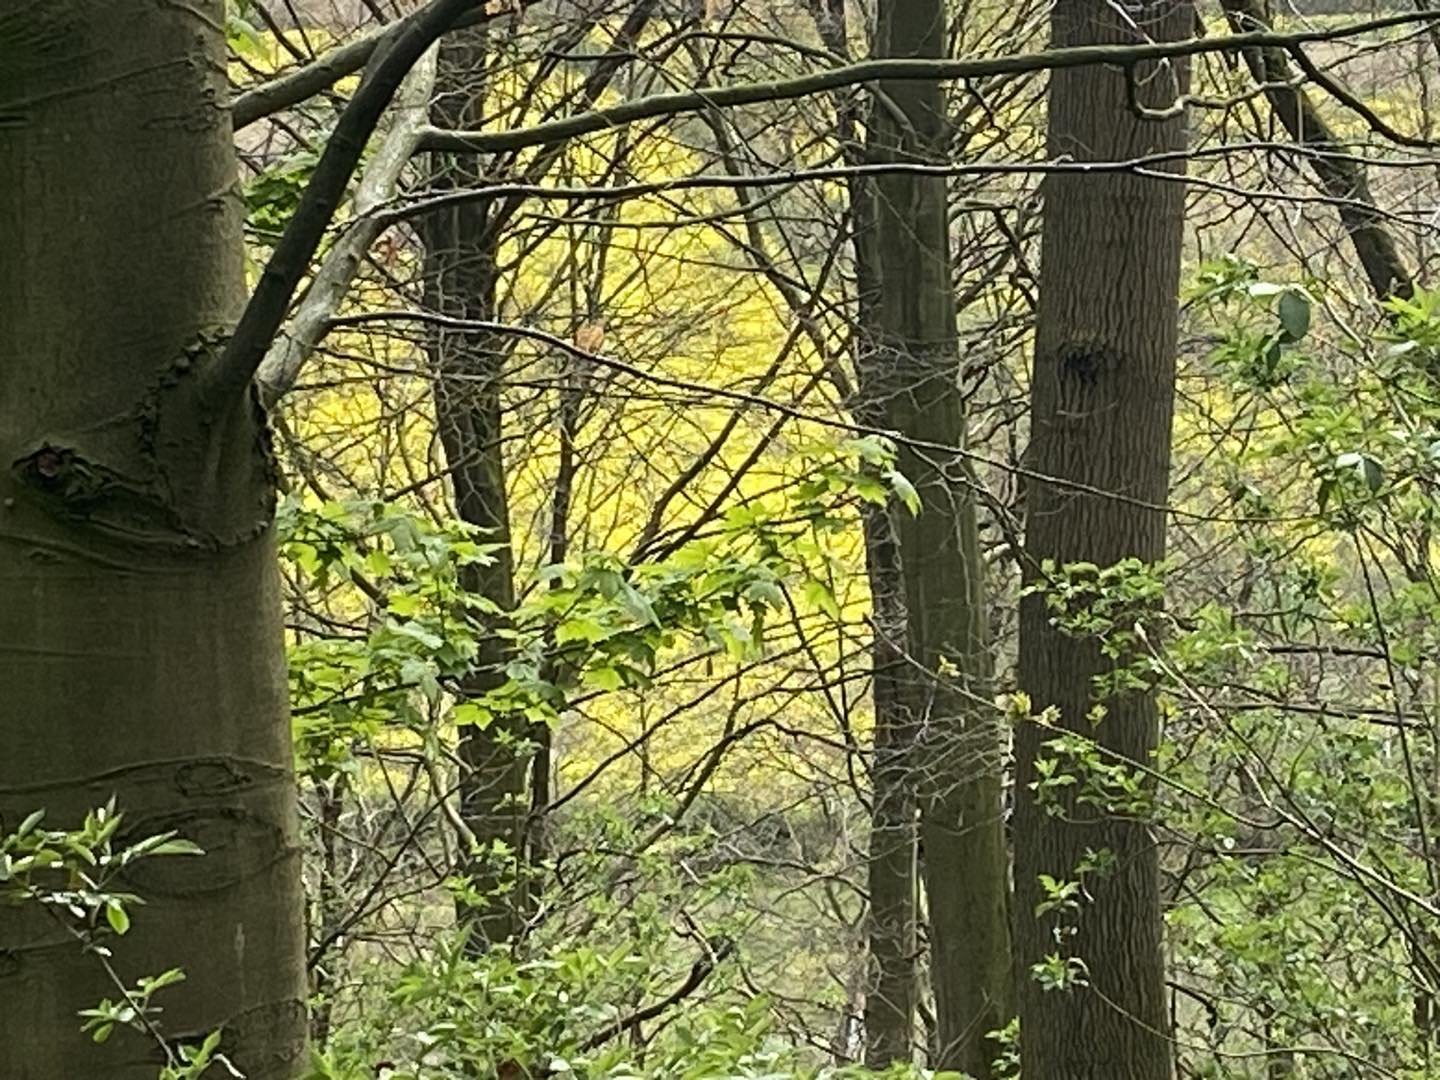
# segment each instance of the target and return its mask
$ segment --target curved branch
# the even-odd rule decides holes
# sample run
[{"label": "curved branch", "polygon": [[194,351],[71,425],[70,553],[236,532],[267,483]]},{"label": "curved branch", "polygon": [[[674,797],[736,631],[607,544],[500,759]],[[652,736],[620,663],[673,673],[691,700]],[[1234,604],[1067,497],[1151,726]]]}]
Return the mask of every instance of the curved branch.
[{"label": "curved branch", "polygon": [[[336,83],[364,68],[384,40],[418,18],[424,12],[418,12],[399,22],[379,28],[353,41],[332,50],[314,62],[240,94],[231,103],[231,113],[234,130],[238,131],[257,121],[326,91]],[[457,29],[491,20],[513,12],[493,10],[488,4],[455,20],[451,27]]]},{"label": "curved branch", "polygon": [[430,46],[464,14],[482,8],[481,0],[435,0],[398,26],[373,57],[360,85],[341,116],[300,199],[298,207],[275,248],[215,370],[210,375],[206,389],[211,396],[244,393],[279,330],[291,300],[347,188],[363,150],[406,75]]},{"label": "curved branch", "polygon": [[414,153],[414,147],[428,119],[428,107],[436,76],[436,58],[434,45],[408,75],[397,96],[392,124],[357,188],[354,200],[355,222],[328,252],[286,331],[280,334],[270,347],[257,372],[256,381],[262,404],[269,408],[294,386],[303,367],[328,332],[330,319],[335,315],[365,254],[387,225],[373,211],[394,197],[401,174]]},{"label": "curved branch", "polygon": [[683,983],[664,998],[640,1009],[614,1022],[588,1038],[581,1044],[581,1049],[586,1052],[596,1049],[617,1036],[661,1015],[683,1001],[697,991],[719,963],[728,957],[734,950],[733,942],[723,941],[713,953],[696,960]]},{"label": "curved branch", "polygon": [[1393,27],[1437,22],[1440,12],[1423,11],[1397,14],[1331,29],[1280,33],[1261,31],[1167,42],[1067,47],[999,57],[952,59],[876,59],[830,69],[795,78],[659,94],[525,128],[499,132],[428,130],[420,142],[421,150],[450,152],[515,150],[613,129],[641,120],[758,103],[797,99],[876,80],[958,80],[1031,73],[1100,64],[1124,65],[1241,49],[1291,48],[1310,43],[1335,41]]},{"label": "curved branch", "polygon": [[[1262,89],[1271,111],[1296,146],[1319,152],[1309,157],[1309,165],[1322,191],[1337,202],[1339,216],[1374,294],[1382,301],[1393,295],[1408,296],[1414,292],[1414,282],[1370,190],[1363,164],[1326,151],[1338,151],[1343,145],[1300,83],[1289,62],[1293,58],[1305,74],[1341,103],[1366,118],[1375,115],[1316,66],[1296,44],[1285,46],[1251,46],[1241,53],[1254,82]],[[1264,7],[1255,0],[1222,0],[1222,6],[1232,26],[1241,29],[1267,26]],[[1414,141],[1371,119],[1370,128],[1403,145],[1414,145]]]}]

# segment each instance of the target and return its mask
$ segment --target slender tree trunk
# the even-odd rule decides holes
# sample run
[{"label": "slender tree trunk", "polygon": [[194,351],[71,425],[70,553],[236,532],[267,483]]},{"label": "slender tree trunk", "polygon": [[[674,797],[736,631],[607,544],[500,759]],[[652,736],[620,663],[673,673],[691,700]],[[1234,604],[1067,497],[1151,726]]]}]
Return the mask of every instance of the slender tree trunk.
[{"label": "slender tree trunk", "polygon": [[[1045,559],[1061,565],[1084,560],[1105,568],[1131,556],[1152,563],[1164,557],[1168,482],[1184,197],[1184,182],[1131,175],[1068,173],[1047,178],[1031,418],[1026,556],[1032,578]],[[1167,1080],[1173,1074],[1165,1002],[1157,849],[1147,822],[1076,803],[1068,787],[1055,816],[1039,804],[1034,786],[1049,732],[1030,722],[1017,735],[1015,874],[1022,1067],[1026,1075],[1052,1080]],[[1188,87],[1188,68],[1178,64],[1130,71],[1094,66],[1051,73],[1048,157],[1106,161],[1182,149],[1186,141],[1185,119],[1143,120],[1131,106],[1126,80],[1139,104],[1166,107]],[[1019,676],[1036,712],[1054,706],[1064,727],[1095,738],[1113,759],[1147,763],[1158,739],[1158,718],[1154,696],[1143,692],[1106,699],[1104,719],[1093,724],[1094,677],[1109,668],[1096,639],[1068,636],[1050,623],[1042,596],[1031,596],[1022,603]],[[1053,45],[1183,39],[1194,23],[1190,4],[1167,0],[1119,9],[1104,0],[1059,0],[1052,14]],[[1086,874],[1079,910],[1036,915],[1042,874],[1070,882],[1088,851],[1106,852],[1115,860],[1109,872]],[[1084,985],[1045,990],[1031,970],[1053,954],[1082,966]]]},{"label": "slender tree trunk", "polygon": [[916,801],[914,783],[914,733],[905,702],[906,626],[902,572],[895,524],[891,508],[869,507],[864,520],[868,582],[871,590],[872,648],[872,694],[875,722],[871,771],[871,820],[866,884],[869,898],[868,955],[869,970],[864,1008],[865,1060],[869,1067],[881,1070],[893,1062],[913,1060],[916,988]]},{"label": "slender tree trunk", "polygon": [[[888,175],[874,182],[874,198],[852,207],[861,236],[856,258],[873,263],[867,272],[874,300],[861,308],[867,342],[860,363],[860,397],[903,437],[899,466],[920,492],[922,511],[895,515],[906,632],[896,702],[877,738],[877,758],[895,742],[901,743],[920,811],[936,1020],[937,1066],[986,1078],[994,1054],[985,1036],[1007,1020],[1011,992],[1005,848],[1000,810],[1000,731],[990,698],[991,659],[986,639],[983,586],[971,472],[963,459],[966,419],[960,389],[945,180],[939,177]],[[939,83],[897,80],[881,86],[904,120],[879,107],[870,118],[869,152],[876,159],[946,161],[949,135]],[[945,50],[946,16],[939,0],[889,0],[880,10],[874,54],[891,57],[939,57]]]},{"label": "slender tree trunk", "polygon": [[[332,942],[342,934],[347,902],[341,864],[341,827],[349,785],[345,774],[337,772],[331,783],[318,782],[314,783],[317,835],[320,851],[320,865],[316,879],[312,886],[312,942]],[[328,1045],[332,1028],[334,1004],[333,990],[338,981],[332,966],[343,963],[338,949],[313,964],[311,974],[310,1038],[313,1046],[322,1053]]]},{"label": "slender tree trunk", "polygon": [[[1355,149],[1336,136],[1300,84],[1289,55],[1283,48],[1244,49],[1244,60],[1255,82],[1264,88],[1264,96],[1272,112],[1296,145],[1318,152],[1305,159],[1320,186],[1328,197],[1337,200],[1338,215],[1374,294],[1383,301],[1393,295],[1410,296],[1415,288],[1394,238],[1371,193],[1363,164],[1349,156]],[[1235,33],[1271,30],[1268,0],[1222,0],[1222,6]]]},{"label": "slender tree trunk", "polygon": [[[557,431],[559,450],[553,485],[548,542],[548,563],[552,566],[563,566],[570,554],[571,515],[574,486],[579,467],[576,444],[581,425],[581,411],[585,395],[583,373],[577,370],[572,357],[564,357],[559,377]],[[551,855],[548,813],[552,797],[553,733],[549,723],[542,721],[531,725],[530,738],[535,747],[531,771],[530,813],[527,822],[527,842],[533,861],[543,861]],[[552,686],[560,686],[568,673],[551,634],[547,644],[547,654],[541,677]],[[589,308],[590,318],[585,325],[600,328],[598,295],[603,287],[605,259],[601,256]],[[551,578],[551,588],[557,590],[563,585],[561,578]],[[586,342],[585,346],[593,351],[599,346]]]},{"label": "slender tree trunk", "polygon": [[[227,108],[221,2],[51,1],[5,5],[0,19],[0,440],[0,817],[8,826],[39,806],[58,827],[115,796],[132,838],[173,829],[201,844],[207,855],[139,863],[125,885],[145,897],[128,934],[111,942],[117,972],[126,980],[183,967],[186,985],[157,995],[164,1035],[185,1041],[224,1027],[224,1049],[251,1080],[284,1080],[300,1066],[305,1042],[303,915],[276,559],[269,527],[275,486],[262,422],[252,402],[202,393],[200,383],[243,302],[239,198]],[[80,1032],[76,1011],[118,994],[99,964],[51,921],[0,912],[0,1075],[9,1080],[153,1080],[163,1056],[155,1042],[125,1030],[98,1047]]]},{"label": "slender tree trunk", "polygon": [[[479,943],[507,940],[521,931],[528,911],[536,849],[543,844],[550,763],[549,731],[540,733],[521,716],[512,714],[465,733],[458,750],[468,772],[462,780],[461,811],[482,852],[468,869],[476,887],[497,897],[475,917]],[[486,531],[489,542],[502,545],[492,565],[475,568],[469,588],[505,612],[515,603],[514,565],[503,449],[503,366],[508,343],[504,337],[463,332],[435,334],[430,345],[436,388],[437,422],[461,519]],[[498,250],[505,228],[524,202],[521,196],[499,202],[462,205],[434,214],[425,224],[427,298],[432,309],[458,318],[492,320],[497,316]],[[455,33],[441,46],[437,100],[431,113],[438,127],[474,128],[481,125],[488,29],[478,26]],[[630,50],[648,24],[656,5],[654,0],[638,0],[616,32],[614,53],[599,63],[581,88],[579,98],[587,106],[596,102],[631,57]],[[505,684],[511,651],[506,639],[494,634],[484,642],[464,692],[478,699]],[[436,155],[431,184],[437,189],[484,186],[484,163],[468,155]],[[522,173],[527,182],[540,183],[556,163],[566,143],[545,145]],[[571,42],[582,40],[590,24],[576,25]]]},{"label": "slender tree trunk", "polygon": [[[503,425],[502,378],[505,342],[494,335],[440,331],[430,341],[437,424],[460,520],[483,530],[483,542],[498,545],[490,565],[471,567],[465,586],[503,613],[515,607],[514,569],[502,434]],[[460,813],[475,842],[464,869],[485,900],[478,908],[462,907],[461,918],[473,930],[477,947],[515,938],[523,924],[526,906],[525,843],[529,757],[526,747],[529,724],[519,715],[498,715],[488,725],[463,728],[457,751],[465,771],[460,780]],[[471,203],[433,213],[424,223],[427,304],[434,310],[460,319],[494,319],[498,274],[490,203]],[[477,121],[483,100],[487,30],[479,26],[456,33],[441,45],[437,97],[433,110],[435,123],[460,127]],[[511,650],[506,638],[490,633],[480,640],[474,667],[462,690],[470,698],[484,698],[506,683]],[[481,163],[470,158],[436,156],[431,182],[436,189],[482,186]]]}]

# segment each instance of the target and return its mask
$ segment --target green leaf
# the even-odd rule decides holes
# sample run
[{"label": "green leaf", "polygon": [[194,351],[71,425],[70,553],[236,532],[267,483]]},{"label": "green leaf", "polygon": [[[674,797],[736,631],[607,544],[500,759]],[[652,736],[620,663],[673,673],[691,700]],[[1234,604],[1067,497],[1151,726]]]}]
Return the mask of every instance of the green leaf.
[{"label": "green leaf", "polygon": [[883,505],[889,496],[891,490],[878,478],[861,474],[853,478],[851,485],[856,495],[865,502],[876,505]]},{"label": "green leaf", "polygon": [[841,446],[854,452],[866,463],[874,465],[886,464],[894,458],[894,445],[887,437],[876,435],[867,435],[862,437],[846,440]]},{"label": "green leaf", "polygon": [[777,584],[772,581],[762,579],[758,579],[749,583],[744,590],[744,594],[747,599],[759,605],[775,608],[781,608],[784,604],[784,594]]},{"label": "green leaf", "polygon": [[658,616],[650,602],[637,589],[622,580],[619,595],[621,606],[637,621],[657,627],[662,626]]},{"label": "green leaf", "polygon": [[159,990],[184,982],[186,977],[182,968],[172,968],[152,977],[141,977],[136,983],[147,996]]},{"label": "green leaf", "polygon": [[604,691],[615,691],[621,689],[624,684],[623,678],[616,668],[609,666],[599,666],[585,670],[584,681],[588,684]]},{"label": "green leaf", "polygon": [[555,631],[555,640],[557,644],[566,644],[574,642],[592,643],[603,640],[609,633],[607,627],[595,620],[582,615],[578,615],[566,619],[557,625]]},{"label": "green leaf", "polygon": [[1265,380],[1267,385],[1271,383],[1279,369],[1283,359],[1282,340],[1278,334],[1269,338],[1262,358]]},{"label": "green leaf", "polygon": [[493,713],[491,709],[477,701],[466,701],[455,705],[450,714],[451,721],[458,726],[472,726],[478,729],[484,729],[493,721]]},{"label": "green leaf", "polygon": [[105,912],[107,922],[117,935],[124,935],[130,927],[130,917],[123,907],[117,903],[112,902],[106,905]]},{"label": "green leaf", "polygon": [[1384,481],[1384,469],[1380,462],[1370,455],[1352,450],[1336,456],[1334,464],[1337,470],[1354,470],[1372,493],[1378,491]]},{"label": "green leaf", "polygon": [[183,855],[199,856],[205,854],[204,850],[198,844],[183,838],[167,838],[158,843],[148,853],[156,856]]},{"label": "green leaf", "polygon": [[890,470],[884,474],[884,478],[890,485],[891,489],[913,516],[918,516],[921,509],[921,501],[917,491],[908,479],[897,470]]},{"label": "green leaf", "polygon": [[1310,298],[1301,291],[1292,289],[1281,294],[1278,305],[1278,314],[1281,325],[1290,341],[1294,342],[1302,339],[1310,329],[1312,308]]},{"label": "green leaf", "polygon": [[810,578],[805,581],[802,587],[802,593],[807,603],[821,611],[831,618],[838,621],[842,617],[840,608],[832,590],[825,582],[815,578]]},{"label": "green leaf", "polygon": [[432,650],[438,650],[444,643],[444,639],[414,621],[391,624],[394,632],[416,641],[426,648]]}]

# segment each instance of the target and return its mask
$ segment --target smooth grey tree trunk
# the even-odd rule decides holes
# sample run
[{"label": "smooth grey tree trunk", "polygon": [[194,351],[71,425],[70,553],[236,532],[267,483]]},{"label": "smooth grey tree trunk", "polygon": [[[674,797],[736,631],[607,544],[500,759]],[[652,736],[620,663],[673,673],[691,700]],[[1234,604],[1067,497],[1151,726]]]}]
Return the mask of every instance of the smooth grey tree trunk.
[{"label": "smooth grey tree trunk", "polygon": [[[275,554],[270,529],[275,482],[262,420],[250,399],[205,392],[205,378],[244,301],[240,203],[227,100],[221,2],[164,5],[136,0],[49,0],[0,8],[0,522],[0,815],[8,827],[39,806],[52,826],[76,825],[85,812],[115,796],[131,838],[174,829],[206,849],[204,858],[172,858],[139,864],[124,885],[146,898],[126,936],[111,941],[116,969],[126,980],[183,967],[188,982],[158,995],[166,1037],[192,1040],[223,1026],[225,1050],[251,1080],[285,1080],[301,1065],[305,1040],[303,926],[297,825]],[[98,1047],[79,1031],[78,1010],[117,995],[97,963],[52,921],[0,910],[0,1075],[9,1080],[153,1080],[163,1057],[153,1041],[125,1031]]]}]

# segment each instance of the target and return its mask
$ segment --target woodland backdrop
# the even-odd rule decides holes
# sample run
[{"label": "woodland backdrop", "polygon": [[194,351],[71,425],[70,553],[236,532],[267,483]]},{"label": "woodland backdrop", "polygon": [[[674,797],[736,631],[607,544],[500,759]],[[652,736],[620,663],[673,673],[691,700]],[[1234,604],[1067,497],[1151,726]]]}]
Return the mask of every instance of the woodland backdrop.
[{"label": "woodland backdrop", "polygon": [[1416,5],[1250,0],[354,0],[12,0],[0,8],[0,1071],[5,1080],[957,1077],[1039,1080],[1440,1079],[1440,294],[1428,291],[1440,256],[1440,12]]}]

